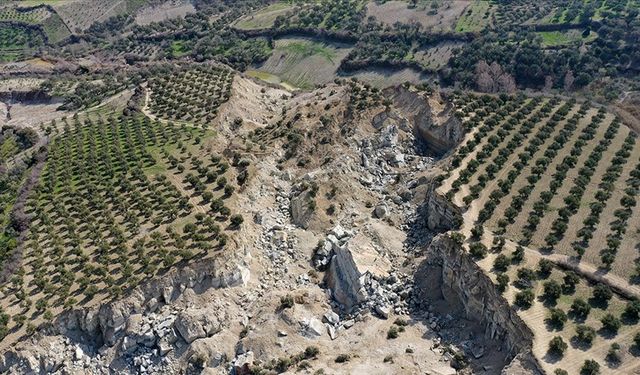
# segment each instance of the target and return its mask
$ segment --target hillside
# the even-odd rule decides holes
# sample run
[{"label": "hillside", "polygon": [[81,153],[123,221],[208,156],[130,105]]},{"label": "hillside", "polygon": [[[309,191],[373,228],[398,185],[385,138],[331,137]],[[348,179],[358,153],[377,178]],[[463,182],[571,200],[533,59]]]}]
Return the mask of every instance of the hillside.
[{"label": "hillside", "polygon": [[492,374],[640,374],[640,149],[639,132],[640,3],[636,0],[453,0],[373,1],[365,0],[281,1],[163,0],[9,1],[0,4],[0,359],[0,372],[10,374]]}]

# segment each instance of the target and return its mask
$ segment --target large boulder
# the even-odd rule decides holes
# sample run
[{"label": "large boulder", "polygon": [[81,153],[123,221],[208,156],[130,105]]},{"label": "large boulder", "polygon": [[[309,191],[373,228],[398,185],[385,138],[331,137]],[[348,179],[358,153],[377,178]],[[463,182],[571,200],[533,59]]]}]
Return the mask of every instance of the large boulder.
[{"label": "large boulder", "polygon": [[223,324],[215,311],[205,310],[188,310],[180,313],[177,317],[175,323],[175,327],[179,334],[187,343],[191,343],[197,339],[211,336],[216,333],[222,330]]},{"label": "large boulder", "polygon": [[368,293],[366,289],[367,281],[373,278],[383,278],[387,276],[391,266],[390,261],[376,250],[366,235],[361,233],[343,244],[333,242],[333,255],[329,269],[325,276],[327,284],[331,289],[333,298],[342,305],[348,311],[367,299]]}]

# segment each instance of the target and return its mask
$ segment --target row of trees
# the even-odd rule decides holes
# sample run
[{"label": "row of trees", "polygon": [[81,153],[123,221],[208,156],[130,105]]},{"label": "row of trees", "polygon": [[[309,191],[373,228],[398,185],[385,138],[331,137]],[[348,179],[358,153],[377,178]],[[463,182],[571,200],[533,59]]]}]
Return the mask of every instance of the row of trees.
[{"label": "row of trees", "polygon": [[229,99],[233,75],[231,71],[220,67],[208,65],[199,65],[194,68],[155,77],[149,81],[149,87],[152,93],[150,104],[150,109],[162,117],[174,120],[183,120],[198,123],[210,122],[216,115],[218,106]]},{"label": "row of trees", "polygon": [[570,218],[577,213],[587,186],[595,172],[595,169],[602,158],[604,153],[616,135],[620,126],[619,122],[614,121],[609,126],[604,136],[587,158],[584,164],[578,171],[578,177],[573,180],[573,185],[569,190],[569,195],[563,199],[565,205],[558,210],[558,217],[552,222],[552,232],[548,234],[545,238],[546,245],[551,248],[559,242],[568,228],[568,222]]}]

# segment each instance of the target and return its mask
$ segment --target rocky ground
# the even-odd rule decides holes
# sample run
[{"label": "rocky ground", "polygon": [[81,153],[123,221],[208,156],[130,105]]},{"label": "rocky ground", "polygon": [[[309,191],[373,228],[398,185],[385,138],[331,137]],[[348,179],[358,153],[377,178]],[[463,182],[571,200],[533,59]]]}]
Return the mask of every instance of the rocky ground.
[{"label": "rocky ground", "polygon": [[[233,252],[211,263],[187,266],[133,292],[131,296],[93,310],[75,312],[59,318],[48,331],[39,333],[6,353],[0,360],[0,371],[15,373],[107,374],[114,373],[182,374],[186,373],[239,374],[276,372],[402,374],[453,374],[467,363],[478,373],[499,373],[509,359],[498,340],[486,340],[483,330],[472,318],[464,320],[464,308],[443,299],[436,281],[430,286],[422,277],[416,278],[433,235],[427,228],[426,196],[437,160],[429,155],[429,135],[439,139],[438,150],[460,135],[455,131],[431,132],[428,116],[436,117],[426,99],[415,93],[397,91],[388,94],[395,104],[367,109],[353,118],[344,114],[348,95],[345,86],[331,85],[314,92],[292,95],[279,89],[265,88],[244,78],[235,79],[233,98],[221,109],[217,128],[231,145],[239,144],[250,131],[288,120],[297,113],[302,113],[300,127],[313,134],[299,146],[315,159],[303,166],[284,160],[283,141],[276,138],[263,152],[250,155],[256,171],[235,207],[247,220],[234,240]],[[238,116],[244,118],[245,128],[231,130],[229,123]],[[321,125],[313,114],[331,114],[333,122]],[[328,146],[318,146],[320,134],[331,139]],[[419,105],[422,118],[406,115]],[[337,132],[345,125],[351,129],[347,137]],[[314,209],[307,202],[315,197]]]}]

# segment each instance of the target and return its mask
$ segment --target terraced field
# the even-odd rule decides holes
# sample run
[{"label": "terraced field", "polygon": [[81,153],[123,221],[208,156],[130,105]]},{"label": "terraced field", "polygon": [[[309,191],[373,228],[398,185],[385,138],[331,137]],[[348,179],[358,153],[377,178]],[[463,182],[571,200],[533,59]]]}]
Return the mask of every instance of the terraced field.
[{"label": "terraced field", "polygon": [[640,145],[635,134],[616,117],[604,109],[556,98],[492,97],[465,96],[458,99],[460,114],[469,133],[465,142],[456,153],[437,191],[465,210],[459,232],[453,236],[464,243],[470,253],[504,293],[505,298],[519,310],[519,314],[535,333],[534,352],[549,373],[559,368],[578,374],[587,359],[596,360],[604,373],[631,373],[640,369],[638,349],[633,340],[639,335],[640,287],[636,284],[640,261],[639,247],[640,213],[636,206],[640,182]]},{"label": "terraced field", "polygon": [[41,33],[27,28],[14,25],[0,24],[0,62],[19,60],[25,57],[36,48],[44,45],[44,39]]},{"label": "terraced field", "polygon": [[235,27],[242,30],[263,29],[269,28],[273,26],[275,21],[278,16],[284,15],[289,11],[293,9],[293,5],[285,2],[277,2],[255,12],[255,13],[242,17],[235,23]]},{"label": "terraced field", "polygon": [[0,8],[0,21],[11,21],[27,23],[32,24],[37,24],[43,21],[50,16],[51,13],[45,8],[43,7],[33,9],[25,8],[6,7],[4,8]]},{"label": "terraced field", "polygon": [[243,182],[243,172],[249,163],[241,162],[231,167],[224,157],[207,151],[204,140],[216,137],[213,132],[186,126],[177,127],[138,115],[126,116],[120,113],[110,113],[106,116],[93,115],[82,120],[76,117],[47,127],[64,129],[51,145],[40,181],[26,203],[26,212],[32,217],[24,247],[24,264],[8,282],[1,287],[0,300],[4,311],[12,317],[3,324],[3,336],[8,333],[10,341],[35,330],[42,321],[51,321],[59,312],[78,305],[89,306],[105,299],[117,297],[140,282],[180,262],[206,257],[225,246],[228,232],[240,225],[242,217],[230,214],[229,203],[233,201],[235,187]]},{"label": "terraced field", "polygon": [[491,17],[494,11],[494,6],[490,1],[475,0],[466,8],[463,13],[458,19],[455,25],[455,32],[478,32],[491,24]]},{"label": "terraced field", "polygon": [[297,87],[308,89],[316,85],[331,82],[335,77],[341,61],[350,51],[349,46],[338,44],[328,44],[304,38],[282,38],[275,41],[275,48],[269,59],[258,66],[257,70],[273,74]]},{"label": "terraced field", "polygon": [[194,68],[183,69],[176,72],[169,72],[154,78],[149,83],[148,88],[151,92],[149,108],[150,112],[163,119],[186,121],[193,123],[205,124],[216,116],[218,106],[229,98],[231,85],[233,78],[233,73],[225,68],[214,66],[199,66]]},{"label": "terraced field", "polygon": [[84,0],[80,1],[61,2],[53,5],[60,16],[71,31],[74,32],[83,31],[87,29],[93,24],[97,22],[104,21],[113,16],[130,13],[134,11],[144,4],[144,1],[138,0],[129,1],[117,0]]}]

